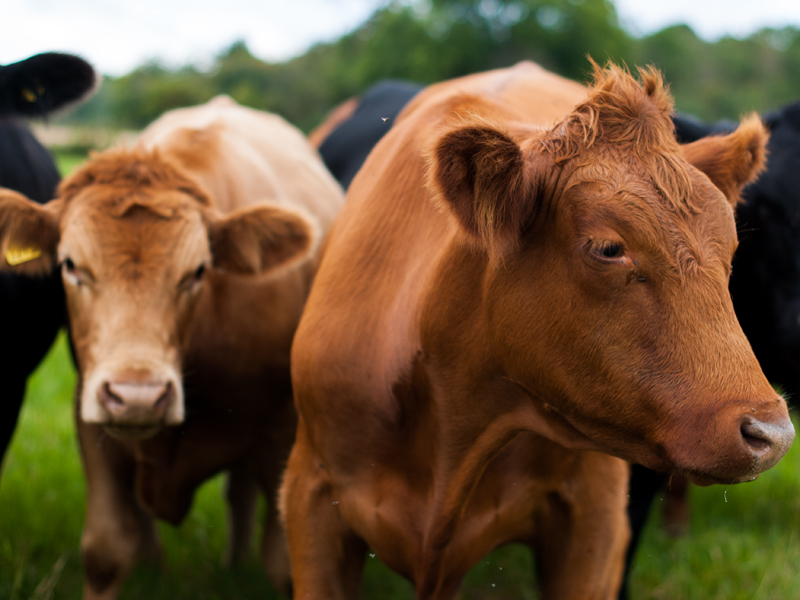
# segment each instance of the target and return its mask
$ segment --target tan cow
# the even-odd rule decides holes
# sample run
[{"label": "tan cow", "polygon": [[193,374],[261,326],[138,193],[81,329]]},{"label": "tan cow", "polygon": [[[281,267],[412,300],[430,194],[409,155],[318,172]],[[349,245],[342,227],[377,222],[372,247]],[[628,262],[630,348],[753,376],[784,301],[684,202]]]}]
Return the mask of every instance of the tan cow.
[{"label": "tan cow", "polygon": [[615,599],[628,535],[626,516],[627,459],[660,470],[676,470],[703,484],[748,481],[778,462],[795,437],[785,403],[769,386],[735,318],[727,286],[731,259],[737,243],[733,211],[740,189],[762,166],[766,135],[758,119],[749,119],[729,137],[679,148],[673,136],[670,98],[656,70],[643,69],[640,83],[621,68],[596,69],[590,90],[527,63],[432,86],[414,98],[370,155],[353,184],[333,230],[292,349],[292,376],[299,415],[298,431],[281,492],[296,598],[324,600],[356,598],[366,549],[416,585],[418,599],[453,598],[465,573],[486,553],[511,541],[529,544],[536,554],[543,599]]},{"label": "tan cow", "polygon": [[241,553],[247,545],[252,508],[251,481],[255,481],[270,500],[261,553],[272,583],[285,592],[289,589],[288,557],[273,498],[296,429],[289,373],[289,348],[318,262],[316,249],[342,203],[342,193],[300,132],[278,117],[238,106],[224,97],[203,106],[169,112],[143,132],[132,149],[112,149],[94,157],[61,185],[58,198],[41,208],[12,193],[0,194],[0,231],[6,256],[29,253],[28,270],[49,270],[57,255],[66,289],[71,334],[80,374],[77,406],[79,438],[88,482],[88,507],[81,548],[86,572],[85,598],[114,598],[139,554],[158,554],[152,516],[178,523],[187,515],[197,485],[221,470],[231,469],[230,501],[239,508],[234,513],[232,551]]}]

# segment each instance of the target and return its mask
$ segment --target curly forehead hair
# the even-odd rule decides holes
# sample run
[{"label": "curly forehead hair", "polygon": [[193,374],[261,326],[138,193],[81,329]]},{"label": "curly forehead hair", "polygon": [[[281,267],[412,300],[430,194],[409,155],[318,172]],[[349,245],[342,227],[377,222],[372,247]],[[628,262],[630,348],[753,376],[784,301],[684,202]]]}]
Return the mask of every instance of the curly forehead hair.
[{"label": "curly forehead hair", "polygon": [[610,63],[603,67],[592,61],[593,72],[587,100],[581,103],[546,136],[540,140],[540,148],[551,156],[558,165],[582,155],[590,150],[619,156],[619,151],[639,164],[669,207],[682,211],[696,209],[691,204],[692,186],[687,167],[675,137],[671,116],[673,109],[672,99],[659,71],[653,66],[638,68],[639,79],[634,78],[628,69]]},{"label": "curly forehead hair", "polygon": [[201,204],[207,206],[211,204],[207,194],[178,168],[155,150],[113,148],[92,156],[90,160],[62,182],[58,189],[58,194],[67,203],[84,188],[94,185],[106,185],[131,191],[154,190],[176,190],[191,196]]}]

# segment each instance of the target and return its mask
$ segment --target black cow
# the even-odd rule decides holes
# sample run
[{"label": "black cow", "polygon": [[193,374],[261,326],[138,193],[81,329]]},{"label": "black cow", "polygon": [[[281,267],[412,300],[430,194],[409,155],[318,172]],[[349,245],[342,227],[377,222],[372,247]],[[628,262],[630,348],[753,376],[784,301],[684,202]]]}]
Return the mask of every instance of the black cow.
[{"label": "black cow", "polygon": [[[25,117],[43,117],[60,108],[84,97],[95,87],[96,75],[91,66],[82,59],[67,54],[45,53],[10,65],[0,66],[0,186],[13,189],[40,203],[52,199],[60,178],[52,158],[20,120]],[[0,397],[0,465],[14,430],[24,395],[26,379],[44,357],[64,319],[64,301],[59,271],[55,269],[52,275],[45,277],[30,277],[6,272],[0,274],[0,330],[4,359],[0,363],[0,379],[3,383],[3,391]]]},{"label": "black cow", "polygon": [[[735,257],[730,289],[738,319],[770,381],[780,384],[790,396],[800,391],[800,102],[766,115],[763,120],[771,132],[768,148],[768,170],[743,191],[744,202],[736,209],[741,242]],[[378,84],[363,95],[347,119],[340,113],[335,116],[337,123],[319,145],[323,161],[346,189],[368,154],[406,103],[420,90],[421,86],[390,81]],[[641,534],[655,496],[668,482],[669,476],[633,464],[628,512],[632,536],[626,560],[626,570],[619,596],[620,600],[627,600],[629,575]],[[676,135],[680,143],[688,143],[709,135],[730,133],[737,127],[733,122],[723,121],[710,126],[690,117],[674,116]],[[676,481],[677,493],[685,489],[684,481]]]},{"label": "black cow", "polygon": [[326,136],[318,148],[325,164],[344,189],[347,189],[371,150],[388,130],[403,107],[421,90],[423,86],[407,82],[388,80],[376,84],[360,97],[352,113]]}]

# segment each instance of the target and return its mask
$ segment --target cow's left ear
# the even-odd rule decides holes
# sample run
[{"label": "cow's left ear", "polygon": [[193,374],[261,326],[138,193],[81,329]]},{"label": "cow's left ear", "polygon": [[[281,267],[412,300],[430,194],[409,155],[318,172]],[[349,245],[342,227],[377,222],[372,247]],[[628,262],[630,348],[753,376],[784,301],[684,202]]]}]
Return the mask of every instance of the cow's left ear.
[{"label": "cow's left ear", "polygon": [[262,204],[241,209],[227,215],[207,213],[206,220],[214,267],[241,274],[255,274],[265,272],[300,261],[308,256],[316,247],[319,236],[317,223],[311,215],[299,209]]},{"label": "cow's left ear", "polygon": [[710,136],[682,146],[687,161],[706,174],[715,186],[719,188],[734,208],[739,201],[742,188],[748,183],[755,179],[765,166],[766,146],[769,136],[759,117],[754,114],[745,118],[734,132],[723,136]]},{"label": "cow's left ear", "polygon": [[532,160],[527,160],[520,145],[506,131],[485,123],[455,127],[439,137],[428,153],[429,166],[428,184],[436,196],[454,215],[462,228],[474,239],[480,240],[486,249],[493,253],[516,241],[533,214],[535,205],[537,170]]}]

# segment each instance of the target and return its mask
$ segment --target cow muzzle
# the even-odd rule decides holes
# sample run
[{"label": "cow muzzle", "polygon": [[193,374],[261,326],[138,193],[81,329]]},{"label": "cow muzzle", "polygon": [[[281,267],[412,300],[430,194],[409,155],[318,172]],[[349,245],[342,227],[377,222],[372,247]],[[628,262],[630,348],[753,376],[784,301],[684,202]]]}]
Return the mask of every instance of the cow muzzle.
[{"label": "cow muzzle", "polygon": [[162,426],[181,424],[184,418],[183,397],[180,378],[170,369],[157,371],[151,370],[128,371],[116,375],[109,373],[99,373],[88,381],[81,398],[81,418],[86,422],[102,424],[110,434],[123,439],[142,439],[153,436]]},{"label": "cow muzzle", "polygon": [[[710,452],[714,462],[706,468],[690,469],[689,480],[699,485],[707,485],[717,483],[737,483],[754,480],[761,473],[775,466],[790,448],[795,436],[794,427],[786,409],[784,401],[780,399],[771,411],[750,410],[729,422],[732,432],[727,442],[712,435],[708,442],[714,451]],[[722,425],[719,430],[728,429]]]}]

